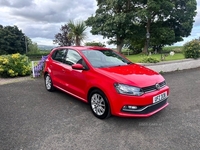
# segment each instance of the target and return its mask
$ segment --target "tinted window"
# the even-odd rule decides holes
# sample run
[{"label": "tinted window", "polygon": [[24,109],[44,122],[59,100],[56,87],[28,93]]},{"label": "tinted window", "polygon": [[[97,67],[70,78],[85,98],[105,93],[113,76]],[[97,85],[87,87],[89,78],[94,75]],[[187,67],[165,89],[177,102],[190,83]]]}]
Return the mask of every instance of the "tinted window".
[{"label": "tinted window", "polygon": [[109,67],[116,66],[127,65],[131,63],[131,62],[124,58],[114,51],[112,50],[84,50],[82,51],[83,53],[92,65],[94,67]]},{"label": "tinted window", "polygon": [[52,59],[57,61],[65,63],[63,62],[65,62],[66,50],[67,49],[64,49],[60,50],[56,50],[52,55]]}]

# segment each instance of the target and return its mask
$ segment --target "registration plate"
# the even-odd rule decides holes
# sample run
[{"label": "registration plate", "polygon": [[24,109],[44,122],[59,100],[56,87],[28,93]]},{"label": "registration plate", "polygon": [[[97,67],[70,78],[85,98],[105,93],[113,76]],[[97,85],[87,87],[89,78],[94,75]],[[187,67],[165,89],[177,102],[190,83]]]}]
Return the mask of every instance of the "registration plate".
[{"label": "registration plate", "polygon": [[166,97],[167,99],[167,92],[163,92],[165,93],[162,93],[158,95],[153,97],[153,103],[154,103],[164,100]]}]

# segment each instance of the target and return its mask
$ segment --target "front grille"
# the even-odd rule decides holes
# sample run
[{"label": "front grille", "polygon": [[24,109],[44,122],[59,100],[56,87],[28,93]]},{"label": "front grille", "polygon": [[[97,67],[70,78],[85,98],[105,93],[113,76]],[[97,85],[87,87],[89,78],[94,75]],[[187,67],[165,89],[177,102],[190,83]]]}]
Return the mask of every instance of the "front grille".
[{"label": "front grille", "polygon": [[[156,85],[151,85],[153,86],[143,87],[142,89],[145,93],[150,92],[157,90]],[[158,83],[161,89],[162,88],[165,86],[166,86],[166,82],[164,81],[159,83]]]},{"label": "front grille", "polygon": [[165,85],[166,87],[166,82],[164,81],[160,83],[159,84],[162,89]]},{"label": "front grille", "polygon": [[146,109],[142,112],[141,113],[145,114],[150,113],[160,108],[166,104],[167,103],[167,99],[165,100],[164,100],[161,102],[151,106]]}]

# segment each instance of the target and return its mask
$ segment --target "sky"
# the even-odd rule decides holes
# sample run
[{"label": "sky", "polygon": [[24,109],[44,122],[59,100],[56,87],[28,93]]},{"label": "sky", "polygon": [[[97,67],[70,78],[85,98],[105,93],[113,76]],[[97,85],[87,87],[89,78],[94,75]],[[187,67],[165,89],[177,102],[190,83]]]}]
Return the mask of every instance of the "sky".
[{"label": "sky", "polygon": [[[97,8],[96,4],[96,0],[38,0],[0,0],[0,24],[4,26],[11,26],[16,25],[24,34],[30,38],[39,45],[43,45],[58,46],[53,44],[53,40],[55,35],[60,31],[60,26],[66,24],[69,20],[78,21],[84,21],[93,14],[94,14]],[[200,0],[197,0],[197,13],[190,37],[184,38],[184,41],[175,44],[173,45],[180,46],[189,41],[196,38],[200,38]],[[107,39],[103,39],[102,35],[93,35],[89,32],[91,28],[87,28],[86,33],[86,37],[85,42],[93,42],[91,41],[106,43]],[[109,45],[106,46],[110,47]]]}]

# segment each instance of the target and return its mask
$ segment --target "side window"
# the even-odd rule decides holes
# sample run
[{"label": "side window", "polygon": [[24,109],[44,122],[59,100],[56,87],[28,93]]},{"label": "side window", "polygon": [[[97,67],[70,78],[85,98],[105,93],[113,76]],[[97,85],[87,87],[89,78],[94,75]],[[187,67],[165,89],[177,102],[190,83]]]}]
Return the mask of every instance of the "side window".
[{"label": "side window", "polygon": [[52,59],[57,61],[62,62],[64,63],[65,61],[66,53],[66,49],[59,49],[61,50],[57,50],[53,53],[52,58]]},{"label": "side window", "polygon": [[82,60],[83,62],[82,57],[78,54],[79,53],[74,50],[70,50],[70,48],[67,53],[67,55],[65,63],[69,65],[72,65],[78,63],[82,64]]}]

